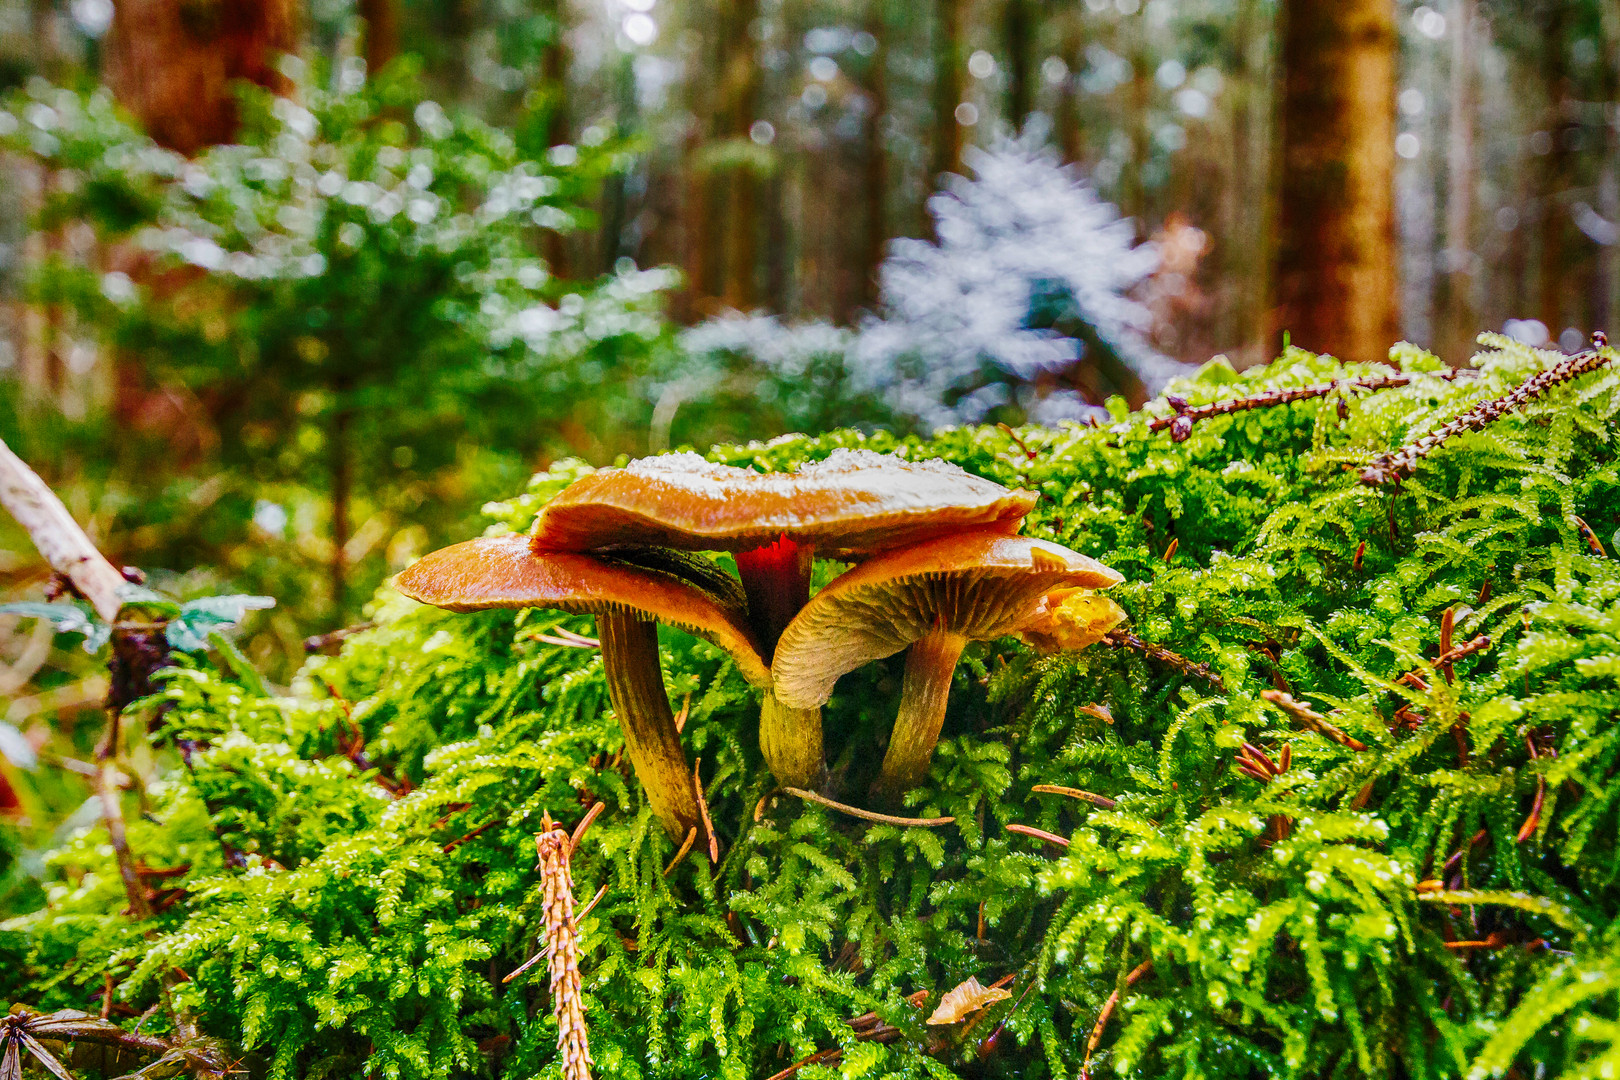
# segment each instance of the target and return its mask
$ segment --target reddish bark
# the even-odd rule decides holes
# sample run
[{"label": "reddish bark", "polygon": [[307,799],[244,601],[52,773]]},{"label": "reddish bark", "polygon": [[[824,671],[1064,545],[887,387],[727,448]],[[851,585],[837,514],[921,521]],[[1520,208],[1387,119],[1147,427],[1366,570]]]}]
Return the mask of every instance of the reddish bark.
[{"label": "reddish bark", "polygon": [[290,0],[119,0],[105,47],[105,78],[117,97],[134,114],[157,142],[186,154],[233,138],[238,124],[237,103],[230,84],[239,79],[279,91],[287,86],[276,66],[278,55],[296,48],[297,6]]},{"label": "reddish bark", "polygon": [[1286,0],[1283,12],[1282,188],[1275,286],[1274,329],[1291,332],[1292,343],[1354,362],[1382,361],[1399,334],[1393,197],[1396,49],[1394,0]]}]

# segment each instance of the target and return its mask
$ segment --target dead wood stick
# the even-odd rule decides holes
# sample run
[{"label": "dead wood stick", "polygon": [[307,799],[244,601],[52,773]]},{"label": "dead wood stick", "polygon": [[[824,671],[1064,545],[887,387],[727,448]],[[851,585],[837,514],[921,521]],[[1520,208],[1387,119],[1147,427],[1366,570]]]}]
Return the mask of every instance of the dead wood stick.
[{"label": "dead wood stick", "polygon": [[29,466],[0,440],[0,501],[24,529],[52,569],[70,581],[79,594],[91,603],[98,615],[109,623],[114,622],[122,605],[121,591],[126,582],[121,572],[99,552],[59,499]]}]

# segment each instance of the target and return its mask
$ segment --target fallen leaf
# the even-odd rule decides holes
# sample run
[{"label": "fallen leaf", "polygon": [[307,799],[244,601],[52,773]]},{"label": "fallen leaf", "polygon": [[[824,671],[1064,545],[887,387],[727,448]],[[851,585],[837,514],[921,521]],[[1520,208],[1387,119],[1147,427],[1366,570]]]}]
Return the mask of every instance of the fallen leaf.
[{"label": "fallen leaf", "polygon": [[970,1014],[996,1002],[1012,998],[1010,991],[997,987],[984,987],[972,976],[944,995],[938,1006],[925,1022],[930,1025],[946,1025],[960,1022]]}]

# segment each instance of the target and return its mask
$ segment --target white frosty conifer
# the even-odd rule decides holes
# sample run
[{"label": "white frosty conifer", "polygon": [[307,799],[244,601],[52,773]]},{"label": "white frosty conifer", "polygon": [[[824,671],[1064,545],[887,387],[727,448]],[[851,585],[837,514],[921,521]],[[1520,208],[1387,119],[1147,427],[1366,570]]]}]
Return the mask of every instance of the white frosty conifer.
[{"label": "white frosty conifer", "polygon": [[1082,343],[1055,331],[1030,327],[1032,306],[1044,299],[1064,304],[1153,389],[1178,367],[1148,345],[1149,312],[1126,293],[1154,271],[1158,255],[1151,244],[1135,245],[1133,227],[1045,144],[1045,131],[1033,125],[1020,139],[1000,139],[992,149],[968,152],[973,178],[951,177],[946,190],[929,199],[929,210],[936,223],[937,242],[909,239],[895,240],[881,269],[882,314],[865,325],[851,357],[859,378],[890,397],[900,409],[935,425],[981,420],[990,409],[1014,396],[1030,418],[1049,420],[1080,414],[1085,408],[1078,396],[1064,391],[1041,398],[1018,386],[1081,361]]}]

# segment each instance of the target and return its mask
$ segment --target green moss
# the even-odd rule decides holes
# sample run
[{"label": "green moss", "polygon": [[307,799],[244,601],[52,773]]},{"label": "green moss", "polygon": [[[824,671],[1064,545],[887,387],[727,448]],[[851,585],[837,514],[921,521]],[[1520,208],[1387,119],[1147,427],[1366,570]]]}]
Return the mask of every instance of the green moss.
[{"label": "green moss", "polygon": [[[1044,496],[1025,529],[1098,557],[1127,576],[1115,593],[1138,636],[1212,667],[1225,689],[1123,648],[1039,658],[1010,640],[965,655],[930,782],[907,797],[911,813],[957,817],[943,829],[867,824],[770,791],[754,738],[754,694],[713,646],[665,632],[667,674],[722,842],[718,866],[696,853],[664,875],[674,851],[612,756],[619,746],[596,653],[545,641],[556,625],[589,634],[589,621],[536,612],[453,615],[381,599],[378,627],[308,667],[291,698],[264,698],[208,670],[180,670],[168,681],[165,732],[209,747],[154,788],[130,840],[148,866],[191,865],[149,939],[128,924],[104,835],[92,827],[55,852],[47,907],[6,924],[1,984],[14,1001],[84,1008],[114,973],[117,999],[144,1011],[175,967],[189,976],[173,993],[270,1076],[560,1077],[542,974],[499,980],[535,950],[539,919],[532,839],[544,810],[570,826],[594,797],[608,804],[574,858],[579,899],[607,890],[583,925],[582,966],[597,1075],[618,1078],[766,1077],[819,1049],[843,1045],[843,1064],[807,1066],[799,1077],[1077,1077],[1109,994],[1121,996],[1091,1058],[1092,1072],[1142,1076],[1481,1077],[1536,1063],[1550,1075],[1595,1076],[1620,1053],[1620,848],[1616,845],[1620,731],[1620,569],[1607,550],[1620,527],[1620,460],[1612,443],[1620,377],[1607,369],[1574,382],[1482,431],[1448,441],[1399,490],[1362,487],[1355,466],[1512,387],[1552,358],[1495,338],[1478,376],[1226,415],[1199,422],[1180,444],[1133,414],[1112,428],[948,431],[929,441],[842,433],[713,450],[714,459],[776,470],[850,444],[944,459]],[[836,784],[854,802],[870,780],[895,706],[899,660],[850,675],[826,712]],[[1365,373],[1296,351],[1258,372],[1212,366],[1177,390],[1193,404]],[[1014,997],[967,1026],[929,1029],[906,995],[1013,975]],[[1291,720],[1260,695],[1283,687],[1367,748],[1360,752]],[[568,465],[491,514],[519,528],[579,466]],[[1433,667],[1447,608],[1459,643],[1485,633],[1492,646],[1456,662],[1451,682]],[[1264,786],[1233,767],[1245,741],[1292,767]],[[901,1034],[890,1044],[858,1041],[845,1020],[872,1009]],[[1039,783],[1084,788],[1113,807],[1030,790]],[[1067,851],[1011,830],[1013,823],[1068,836]],[[1408,371],[1435,370],[1434,358],[1403,348],[1394,359]],[[207,808],[219,833],[250,865],[227,871]]]}]

